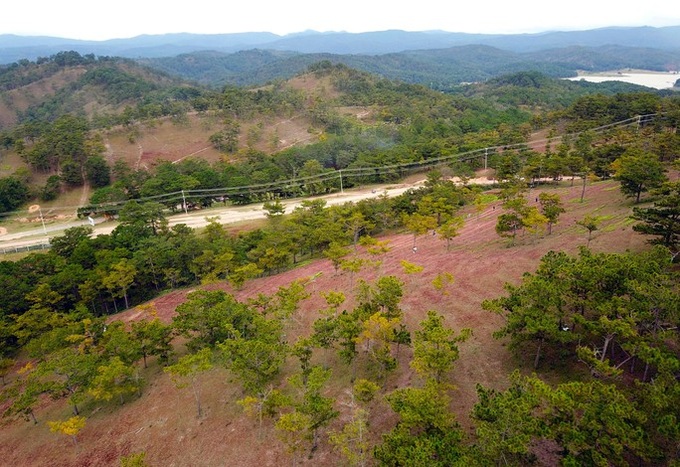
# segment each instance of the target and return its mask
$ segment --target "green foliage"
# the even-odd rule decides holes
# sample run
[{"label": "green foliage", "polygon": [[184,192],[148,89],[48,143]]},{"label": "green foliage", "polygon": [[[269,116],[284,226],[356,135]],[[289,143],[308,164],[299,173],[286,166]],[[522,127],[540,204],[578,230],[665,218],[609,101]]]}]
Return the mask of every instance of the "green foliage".
[{"label": "green foliage", "polygon": [[36,371],[43,376],[45,383],[52,394],[56,397],[68,396],[75,415],[79,414],[78,404],[85,398],[88,389],[96,373],[101,360],[100,356],[94,353],[84,352],[74,348],[65,348],[51,353],[46,360],[39,365]]},{"label": "green foliage", "polygon": [[358,309],[367,317],[374,313],[379,311],[388,318],[401,318],[402,312],[399,306],[404,293],[403,289],[404,283],[398,277],[391,275],[380,277],[373,285],[363,282],[360,284],[358,296],[361,302]]},{"label": "green foliage", "polygon": [[369,434],[368,413],[362,409],[355,409],[352,415],[352,419],[345,424],[340,432],[333,432],[329,434],[329,440],[336,450],[338,450],[351,466],[361,466],[366,465],[370,457],[369,440]]},{"label": "green foliage", "polygon": [[430,379],[423,388],[401,388],[387,395],[387,401],[399,417],[399,421],[393,429],[382,436],[382,443],[374,448],[374,456],[381,465],[397,465],[412,466],[423,465],[440,466],[461,465],[463,450],[462,442],[463,432],[448,409],[450,401],[443,388]]},{"label": "green foliage", "polygon": [[547,434],[547,428],[541,414],[541,399],[534,389],[537,380],[521,377],[516,370],[511,376],[511,386],[506,391],[500,392],[477,385],[478,403],[474,406],[471,416],[475,421],[477,438],[473,450],[475,462],[481,465],[514,465],[519,466],[532,464],[534,459],[531,453],[532,442]]},{"label": "green foliage", "polygon": [[93,378],[88,391],[95,399],[109,401],[117,396],[122,404],[125,396],[130,394],[139,393],[140,387],[140,381],[134,368],[128,364],[124,363],[120,358],[116,356],[111,359],[106,365],[99,366],[97,370],[97,375]]},{"label": "green foliage", "polygon": [[437,226],[437,221],[435,217],[424,215],[417,213],[407,214],[402,215],[402,222],[406,229],[413,234],[413,247],[416,252],[416,241],[417,237],[421,236],[428,232],[428,230],[434,230]]},{"label": "green foliage", "polygon": [[147,367],[147,357],[152,355],[158,357],[161,363],[167,362],[172,351],[172,326],[163,324],[157,317],[150,320],[142,320],[131,323],[131,335],[138,346],[143,359],[145,368]]},{"label": "green foliage", "polygon": [[228,279],[236,289],[241,289],[246,280],[252,279],[256,277],[264,271],[260,270],[255,263],[249,263],[242,266],[236,268],[229,274]]},{"label": "green foliage", "polygon": [[420,330],[415,330],[413,344],[414,353],[410,365],[420,376],[426,379],[432,378],[438,383],[442,382],[447,372],[451,370],[454,362],[459,358],[458,343],[466,340],[472,335],[472,330],[464,329],[459,336],[455,336],[454,331],[444,326],[444,317],[431,309],[427,314],[427,318],[420,322]]},{"label": "green foliage", "polygon": [[503,213],[499,215],[495,228],[498,235],[511,238],[514,241],[518,231],[523,226],[522,219],[518,214],[510,212],[512,213]]},{"label": "green foliage", "polygon": [[453,368],[453,364],[458,358],[458,342],[465,342],[472,334],[472,330],[464,329],[459,336],[455,336],[453,330],[444,327],[444,317],[431,310],[427,314],[427,318],[420,322],[421,329],[416,331],[413,341],[413,358],[410,366],[421,376],[426,379],[432,378],[438,383],[442,382],[445,374]]},{"label": "green foliage", "polygon": [[598,230],[601,219],[597,216],[592,216],[587,215],[583,219],[576,222],[576,223],[584,228],[588,231],[588,245],[592,237],[592,233],[597,230]]},{"label": "green foliage", "polygon": [[454,278],[452,274],[447,272],[443,272],[437,274],[431,283],[435,289],[440,292],[442,296],[448,295],[448,291],[446,290],[447,286],[454,282]]},{"label": "green foliage", "polygon": [[167,228],[167,220],[164,215],[162,205],[154,202],[140,203],[134,200],[130,200],[121,209],[119,213],[119,224],[113,232],[114,238],[119,237],[122,243],[127,242],[130,246],[134,246],[141,239],[164,232]]},{"label": "green foliage", "polygon": [[[583,248],[575,259],[563,253],[550,252],[543,257],[535,274],[525,273],[521,286],[506,285],[509,296],[482,302],[482,308],[501,314],[506,320],[505,325],[495,333],[496,337],[510,336],[512,346],[517,349],[535,348],[534,367],[537,368],[543,351],[557,352],[563,356],[577,354],[571,344],[578,341],[581,346],[588,346],[597,357],[586,359],[587,353],[580,352],[581,357],[601,373],[616,374],[601,365],[610,354],[621,360],[624,354],[614,354],[614,344],[628,355],[650,362],[655,354],[666,346],[657,339],[667,328],[659,322],[675,322],[677,304],[673,292],[673,282],[666,271],[671,261],[667,251],[660,247],[645,254],[594,254]],[[621,363],[612,361],[607,364],[616,367]]]},{"label": "green foliage", "polygon": [[396,369],[397,363],[396,359],[392,354],[390,345],[393,340],[395,330],[400,321],[399,318],[389,318],[381,312],[376,312],[363,321],[361,331],[356,339],[358,345],[362,346],[365,353],[379,366],[380,370],[379,377],[384,378],[387,372]]},{"label": "green foliage", "polygon": [[329,246],[323,253],[325,257],[329,259],[333,265],[336,275],[337,275],[340,268],[343,263],[345,257],[349,254],[350,250],[346,248],[335,242],[332,242]]},{"label": "green foliage", "polygon": [[102,279],[102,284],[111,294],[115,298],[123,297],[125,301],[125,308],[129,308],[128,295],[128,290],[135,281],[135,277],[138,273],[137,269],[131,261],[124,258],[118,262],[112,265],[111,269]]},{"label": "green foliage", "polygon": [[582,464],[605,466],[614,464],[626,465],[626,453],[632,453],[643,458],[648,456],[649,448],[643,426],[647,417],[633,405],[625,396],[612,385],[608,385],[598,381],[593,381],[588,383],[572,382],[563,384],[545,394],[549,407],[546,419],[549,433],[566,451],[564,458],[565,464],[578,465]]},{"label": "green foliage", "polygon": [[561,202],[559,195],[545,192],[541,192],[538,197],[539,200],[541,213],[544,215],[548,222],[548,234],[552,234],[552,226],[557,223],[560,214],[566,212]]},{"label": "green foliage", "polygon": [[282,332],[280,323],[275,320],[267,320],[258,316],[252,323],[255,330],[250,332],[251,336],[243,338],[238,331],[233,330],[235,336],[217,345],[224,357],[226,365],[240,382],[247,393],[257,395],[262,395],[267,387],[278,374],[287,354],[287,348],[282,339]]},{"label": "green foliage", "polygon": [[666,179],[664,168],[657,155],[642,150],[637,148],[628,148],[624,154],[613,162],[611,166],[614,173],[614,179],[621,181],[621,190],[624,195],[635,198],[637,203],[640,201],[641,194],[655,188],[659,187]]},{"label": "green foliage", "polygon": [[50,201],[56,199],[60,193],[61,189],[61,184],[62,178],[58,175],[51,175],[47,180],[45,184],[40,193],[40,199],[43,201]]},{"label": "green foliage", "polygon": [[34,424],[38,423],[34,410],[38,403],[38,399],[40,395],[46,392],[49,388],[42,379],[40,373],[33,364],[29,363],[18,371],[18,377],[11,386],[3,389],[0,400],[7,403],[2,414],[3,417],[12,417],[17,416],[22,418],[27,421],[32,420]]},{"label": "green foliage", "polygon": [[298,453],[306,449],[310,440],[310,435],[307,429],[311,423],[311,417],[307,414],[297,411],[285,413],[280,416],[275,425],[278,438],[284,443],[286,451],[292,454],[294,461]]},{"label": "green foliage", "polygon": [[633,226],[634,230],[643,234],[655,237],[649,243],[664,245],[673,251],[677,251],[680,240],[680,182],[668,182],[652,193],[657,198],[652,207],[645,208],[633,207],[633,218],[642,222]]},{"label": "green foliage", "polygon": [[252,334],[250,328],[254,318],[254,313],[248,306],[237,301],[233,296],[222,291],[207,291],[199,290],[188,295],[188,300],[177,307],[176,314],[173,318],[173,326],[179,334],[189,338],[187,345],[191,349],[198,349],[206,347],[213,347],[217,344],[235,337],[236,333],[242,338],[249,338]]},{"label": "green foliage", "polygon": [[366,379],[360,378],[355,381],[353,387],[352,391],[353,397],[358,403],[363,404],[367,404],[371,402],[380,389],[380,386],[372,381]]},{"label": "green foliage", "polygon": [[0,178],[0,212],[8,212],[16,209],[29,199],[29,188],[26,184],[14,177],[6,177],[4,178]]},{"label": "green foliage", "polygon": [[416,264],[405,260],[401,260],[400,263],[405,274],[417,274],[421,273],[424,269],[424,267]]},{"label": "green foliage", "polygon": [[258,421],[258,427],[261,437],[263,418],[266,416],[271,418],[277,415],[282,408],[290,405],[290,398],[277,389],[270,387],[256,396],[249,395],[237,401],[237,404],[243,407],[244,411],[247,415],[257,417]]},{"label": "green foliage", "polygon": [[440,237],[446,241],[446,245],[447,251],[449,251],[452,239],[459,235],[460,231],[463,227],[465,222],[463,218],[459,216],[456,216],[449,219],[444,223],[438,227],[437,232],[440,236]]},{"label": "green foliage", "polygon": [[104,158],[100,155],[90,156],[85,162],[84,167],[87,180],[93,188],[101,188],[109,185],[111,178],[110,169]]},{"label": "green foliage", "polygon": [[553,388],[535,376],[522,378],[517,371],[511,375],[511,387],[501,393],[478,386],[480,402],[474,406],[473,417],[477,422],[477,444],[473,447],[474,457],[482,465],[526,465],[535,461],[532,444],[540,439],[556,441],[564,465],[627,465],[631,455],[646,461],[652,451],[644,428],[647,418],[625,395],[614,386],[597,381],[562,383]]},{"label": "green foliage", "polygon": [[[277,428],[285,433],[287,432],[289,437],[295,435],[297,449],[301,448],[303,442],[311,442],[312,453],[316,448],[318,443],[319,431],[330,423],[333,419],[337,417],[338,413],[333,407],[335,400],[322,394],[325,385],[331,377],[331,370],[316,366],[312,366],[306,377],[301,374],[296,374],[289,378],[289,383],[300,391],[299,400],[294,404],[295,412],[282,415],[277,423]],[[292,426],[290,422],[296,422]]]},{"label": "green foliage", "polygon": [[134,338],[133,334],[127,331],[126,326],[122,321],[116,320],[106,325],[105,329],[100,338],[98,335],[98,345],[101,350],[102,355],[108,358],[118,358],[127,365],[131,365],[140,359],[142,355],[141,346]]},{"label": "green foliage", "polygon": [[204,348],[193,354],[188,354],[180,358],[175,364],[165,367],[164,371],[170,375],[177,388],[181,389],[191,385],[197,408],[197,416],[199,419],[202,415],[201,393],[199,375],[213,368],[213,353],[211,348]]}]

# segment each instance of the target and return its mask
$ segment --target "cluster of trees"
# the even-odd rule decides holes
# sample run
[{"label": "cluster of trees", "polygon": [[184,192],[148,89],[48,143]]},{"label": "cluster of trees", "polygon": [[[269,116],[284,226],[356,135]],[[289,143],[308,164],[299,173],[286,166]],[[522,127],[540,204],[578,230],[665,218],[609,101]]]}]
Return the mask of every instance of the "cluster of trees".
[{"label": "cluster of trees", "polygon": [[[176,164],[160,163],[153,174],[143,171],[133,171],[120,162],[112,169],[117,182],[96,192],[91,199],[93,205],[83,208],[83,212],[100,211],[100,203],[119,203],[126,200],[175,192],[165,203],[172,211],[179,205],[180,191],[195,191],[189,198],[190,205],[207,207],[219,198],[238,204],[284,197],[321,194],[364,183],[384,182],[397,179],[408,172],[407,165],[417,166],[403,155],[403,147],[379,148],[374,144],[383,132],[376,130],[347,145],[342,138],[330,138],[323,142],[303,148],[286,150],[272,157],[254,150],[246,151],[243,163],[209,163],[199,160],[189,159]],[[603,133],[585,132],[573,138],[564,137],[557,143],[548,140],[545,151],[541,152],[521,146],[517,149],[492,150],[466,162],[451,162],[448,169],[461,176],[466,176],[486,160],[488,167],[494,167],[498,181],[525,184],[527,180],[534,184],[566,177],[586,179],[590,174],[603,178],[613,177],[621,181],[624,194],[636,197],[638,201],[642,193],[659,186],[665,179],[664,164],[675,159],[680,145],[676,136],[664,130],[669,121],[644,130],[644,139],[636,140],[637,129],[616,129]],[[394,163],[402,163],[402,169],[382,170],[382,165]],[[447,150],[429,148],[427,157],[433,157]],[[479,138],[495,137],[503,140],[503,134],[485,135],[478,133]],[[422,153],[419,160],[426,166],[429,160]],[[515,136],[506,141],[516,141],[523,137]],[[106,206],[108,210],[115,211],[116,206]],[[217,190],[206,193],[199,190]]]},{"label": "cluster of trees", "polygon": [[[303,280],[242,302],[220,290],[192,292],[168,325],[159,321],[150,307],[139,322],[106,322],[81,308],[77,313],[54,314],[51,323],[38,334],[23,336],[26,351],[34,358],[2,393],[9,402],[5,414],[35,420],[34,410],[40,393],[68,399],[74,411],[72,419],[50,423],[53,429],[75,437],[84,424],[78,416],[90,399],[122,403],[144,390],[141,367],[146,367],[148,357],[155,357],[180,390],[191,388],[198,418],[205,416],[201,391],[202,376],[216,367],[226,368],[231,382],[240,385],[244,394],[237,402],[253,419],[259,433],[272,429],[294,461],[301,455],[313,456],[317,445],[325,440],[352,465],[365,465],[373,459],[381,465],[534,465],[549,456],[557,462],[593,465],[664,464],[677,456],[680,385],[676,379],[680,361],[677,351],[678,302],[677,279],[671,275],[669,251],[660,247],[643,254],[594,253],[585,249],[576,257],[554,252],[546,254],[535,274],[526,274],[520,286],[508,286],[508,296],[485,301],[483,306],[506,317],[507,323],[496,335],[507,336],[521,356],[531,348],[536,363],[550,355],[553,367],[589,369],[597,378],[582,375],[581,379],[551,385],[538,376],[511,375],[509,388],[503,391],[478,386],[478,401],[470,415],[474,431],[467,435],[450,410],[453,388],[450,374],[472,330],[451,330],[440,313],[431,309],[413,330],[405,325],[400,305],[404,292],[403,282],[395,276],[382,276],[373,283],[359,281],[351,309],[344,291],[325,292],[327,307],[320,310],[310,333],[290,338],[300,303],[310,295]],[[332,372],[344,366],[353,376],[347,400],[334,399],[327,391]],[[405,358],[417,376],[410,385],[392,390],[385,387],[387,374],[397,371]],[[395,424],[377,439],[370,424],[384,403],[394,412]],[[54,297],[44,290],[32,294],[36,303],[48,304]],[[187,350],[172,345],[173,336],[182,336]],[[624,371],[638,381],[634,384],[621,376]],[[336,421],[344,410],[346,423]],[[331,371],[328,361],[338,361]]]},{"label": "cluster of trees", "polygon": [[49,179],[41,194],[43,200],[54,199],[58,193],[58,188],[61,183],[68,187],[80,186],[87,181],[94,188],[102,187],[110,184],[110,169],[103,156],[105,148],[100,135],[90,133],[89,125],[86,119],[69,115],[65,115],[52,122],[40,126],[31,136],[32,143],[28,146],[21,144],[17,145],[17,151],[24,161],[32,168],[37,171],[54,174]]},{"label": "cluster of trees", "polygon": [[[677,378],[680,361],[677,351],[680,303],[677,278],[671,270],[671,256],[666,248],[658,247],[642,254],[594,253],[584,248],[576,258],[557,251],[545,255],[535,273],[526,273],[520,286],[506,285],[508,296],[485,301],[482,306],[505,317],[507,323],[494,334],[499,338],[509,336],[512,348],[522,355],[533,354],[533,365],[536,371],[543,360],[553,368],[588,368],[596,380],[564,383],[545,394],[546,385],[535,377],[517,379],[515,386],[503,394],[487,393],[491,405],[501,404],[502,410],[523,410],[524,415],[539,412],[548,415],[529,428],[539,437],[541,430],[555,429],[560,434],[557,440],[566,459],[591,465],[624,464],[634,458],[655,462],[676,458],[680,415],[677,406],[680,389]],[[576,434],[574,425],[566,427],[565,423],[575,423],[591,431]]]},{"label": "cluster of trees", "polygon": [[13,211],[18,208],[30,198],[30,186],[23,180],[16,176],[5,177],[0,178],[0,212],[4,213]]},{"label": "cluster of trees", "polygon": [[[30,255],[15,262],[0,261],[0,276],[9,290],[0,300],[6,349],[11,349],[16,342],[17,319],[33,312],[42,318],[53,313],[66,313],[79,306],[87,308],[96,315],[108,314],[148,299],[165,289],[218,280],[228,280],[238,287],[250,278],[263,274],[272,274],[296,264],[300,259],[330,254],[339,262],[349,254],[346,245],[356,245],[362,237],[371,237],[388,230],[405,226],[417,236],[431,229],[439,229],[442,239],[452,239],[461,223],[455,216],[457,210],[477,197],[480,190],[457,186],[434,173],[426,187],[392,199],[385,197],[339,206],[326,207],[323,200],[304,201],[289,215],[281,217],[285,211],[279,201],[264,204],[270,221],[266,227],[230,236],[214,218],[200,234],[184,225],[168,228],[163,206],[157,203],[140,203],[130,200],[119,212],[119,226],[110,234],[90,238],[91,227],[76,227],[51,240],[52,248],[48,253]],[[51,300],[38,306],[28,296],[39,289],[51,295]]]},{"label": "cluster of trees", "polygon": [[49,57],[40,57],[35,62],[25,59],[19,61],[8,65],[0,66],[0,91],[6,91],[14,89],[48,77],[69,66],[87,65],[101,61],[109,61],[110,57],[101,57],[97,58],[91,54],[82,55],[73,51],[64,51]]},{"label": "cluster of trees", "polygon": [[[114,400],[122,405],[129,396],[141,394],[142,380],[138,363],[143,362],[146,369],[147,358],[154,356],[162,362],[168,362],[173,352],[173,329],[156,318],[152,309],[148,309],[144,318],[129,325],[119,321],[107,323],[104,318],[97,318],[86,310],[81,309],[69,314],[52,314],[50,322],[42,321],[43,329],[39,335],[28,332],[19,336],[31,361],[19,371],[19,377],[3,390],[3,398],[10,403],[5,404],[4,417],[19,417],[39,423],[34,411],[42,394],[49,394],[55,399],[66,398],[71,406],[74,416],[80,416],[80,407],[89,400],[109,401]],[[33,311],[32,319],[40,319]]]},{"label": "cluster of trees", "polygon": [[660,187],[652,192],[655,199],[653,206],[644,208],[638,207],[633,207],[633,218],[642,222],[633,226],[634,230],[647,235],[653,236],[649,243],[663,245],[670,249],[674,255],[677,255],[680,242],[680,181],[670,182],[665,183]]}]

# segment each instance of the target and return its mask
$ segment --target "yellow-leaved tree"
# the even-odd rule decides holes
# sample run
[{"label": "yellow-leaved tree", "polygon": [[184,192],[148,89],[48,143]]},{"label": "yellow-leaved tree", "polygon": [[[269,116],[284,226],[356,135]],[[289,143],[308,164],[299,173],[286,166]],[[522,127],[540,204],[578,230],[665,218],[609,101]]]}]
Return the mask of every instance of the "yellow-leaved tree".
[{"label": "yellow-leaved tree", "polygon": [[77,436],[81,430],[85,427],[86,422],[86,418],[81,416],[74,416],[64,421],[48,421],[47,423],[51,431],[69,436],[71,436],[73,442],[77,447]]}]

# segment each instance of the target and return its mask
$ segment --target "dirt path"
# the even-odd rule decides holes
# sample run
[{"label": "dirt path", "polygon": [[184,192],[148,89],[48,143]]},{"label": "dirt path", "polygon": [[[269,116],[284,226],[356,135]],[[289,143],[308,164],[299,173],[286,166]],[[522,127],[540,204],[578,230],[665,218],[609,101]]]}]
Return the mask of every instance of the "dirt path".
[{"label": "dirt path", "polygon": [[[81,195],[79,201],[78,207],[82,207],[86,205],[91,195],[91,189],[90,185],[86,180],[83,185]],[[77,211],[76,214],[77,216]]]}]

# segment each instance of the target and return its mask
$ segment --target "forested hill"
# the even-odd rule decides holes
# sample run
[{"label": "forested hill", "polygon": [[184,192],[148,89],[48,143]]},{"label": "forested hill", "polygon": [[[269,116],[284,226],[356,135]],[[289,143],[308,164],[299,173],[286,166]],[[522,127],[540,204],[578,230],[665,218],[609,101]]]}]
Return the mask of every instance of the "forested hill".
[{"label": "forested hill", "polygon": [[[512,61],[506,52],[483,46],[467,46],[460,49],[386,55],[381,57],[306,55],[256,50],[227,55],[210,52],[187,55],[154,63],[167,71],[158,70],[129,59],[79,54],[73,51],[64,52],[32,62],[25,60],[0,68],[0,130],[8,130],[20,123],[53,121],[61,115],[74,114],[86,117],[94,127],[103,127],[162,117],[176,116],[193,111],[205,111],[210,105],[220,107],[220,92],[205,83],[234,83],[248,92],[247,83],[275,82],[278,90],[286,87],[285,81],[314,69],[364,70],[372,75],[371,80],[387,78],[400,82],[422,84],[430,88],[446,89],[469,96],[490,97],[506,104],[545,108],[562,107],[577,97],[594,92],[606,93],[648,90],[639,86],[613,82],[606,84],[577,83],[550,78],[551,73],[566,69],[558,64],[538,65],[548,71],[515,71],[530,67],[526,62]],[[472,75],[487,83],[460,87],[459,81]],[[364,81],[363,77],[346,89],[355,94]],[[523,78],[500,79],[504,76],[528,76],[533,84],[527,88]],[[508,81],[524,89],[518,94],[507,87]],[[193,81],[176,77],[183,74],[197,79]],[[357,67],[342,64],[345,58]],[[346,97],[345,101],[352,101],[357,97]],[[335,105],[344,105],[341,98]],[[487,81],[495,77],[502,81]],[[352,76],[366,76],[363,72]]]},{"label": "forested hill", "polygon": [[229,53],[205,51],[160,58],[139,59],[139,62],[162,71],[211,86],[230,84],[235,85],[256,85],[279,79],[287,79],[301,72],[311,64],[323,60],[344,64],[350,67],[409,83],[422,84],[436,89],[447,90],[466,82],[479,82],[505,74],[523,71],[536,71],[555,77],[565,77],[576,76],[578,70],[601,71],[628,68],[662,71],[680,70],[680,50],[672,51],[648,48],[606,45],[596,47],[576,46],[532,52],[519,53],[485,45],[465,45],[447,48],[408,51],[378,55],[345,55],[325,53],[302,53],[259,49]]},{"label": "forested hill", "polygon": [[87,56],[114,56],[130,58],[178,77],[210,86],[235,85],[257,85],[294,76],[315,62],[326,60],[393,79],[425,85],[444,91],[463,82],[478,82],[504,74],[522,71],[537,71],[555,77],[575,76],[578,70],[599,71],[628,68],[662,71],[680,71],[680,26],[661,28],[608,28],[586,31],[515,35],[494,35],[427,32],[384,31],[358,34],[309,32],[280,36],[269,33],[253,33],[210,35],[184,34],[152,35],[98,42],[53,38],[0,35],[0,64],[36,60],[70,51]]},{"label": "forested hill", "polygon": [[68,113],[82,115],[90,118],[104,118],[108,115],[121,114],[127,106],[134,107],[143,101],[147,103],[169,100],[169,95],[176,100],[182,98],[181,94],[190,92],[186,82],[180,78],[172,77],[162,72],[142,66],[131,60],[112,57],[97,57],[70,51],[56,54],[33,62],[25,60],[0,68],[0,129],[7,129],[22,121],[47,121]]}]

